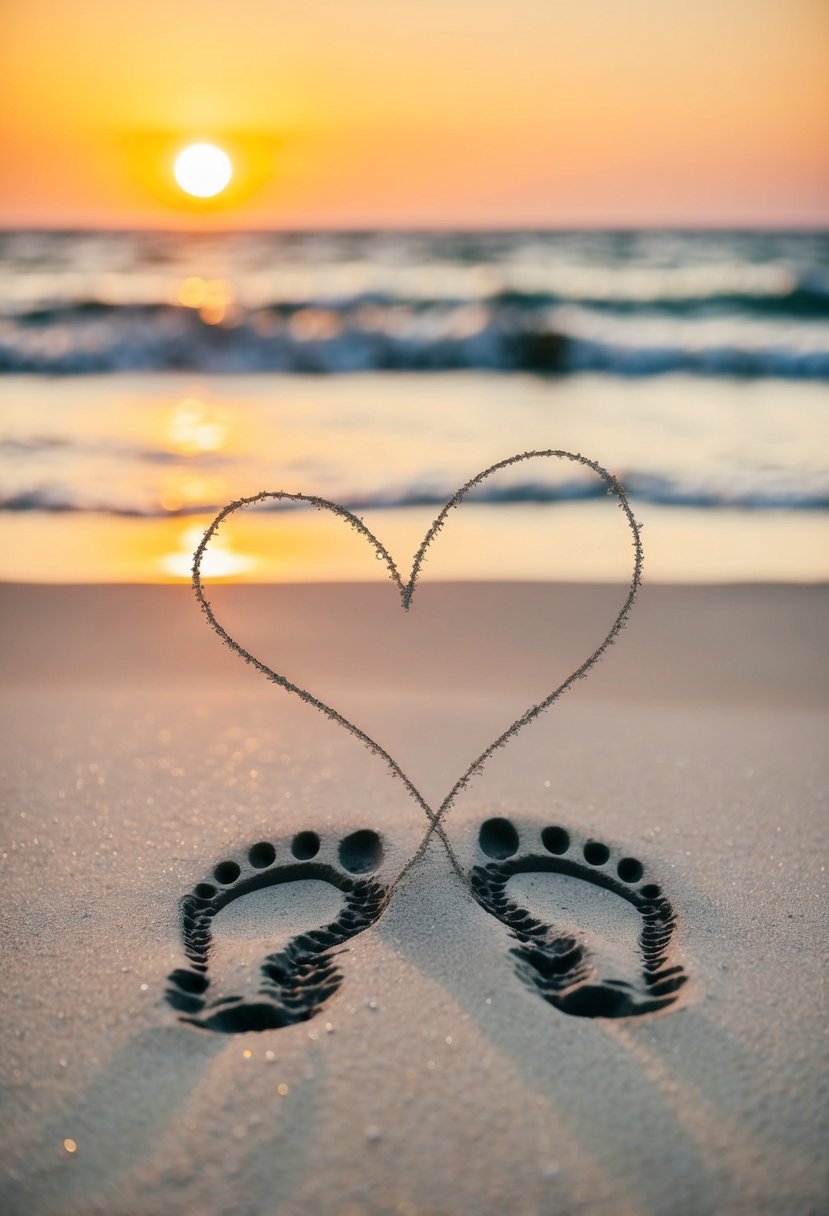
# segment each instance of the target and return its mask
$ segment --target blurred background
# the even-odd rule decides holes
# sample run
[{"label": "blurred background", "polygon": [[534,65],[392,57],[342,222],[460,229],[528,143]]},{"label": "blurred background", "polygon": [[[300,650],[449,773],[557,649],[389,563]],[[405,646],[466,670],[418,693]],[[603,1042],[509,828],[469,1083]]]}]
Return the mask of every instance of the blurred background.
[{"label": "blurred background", "polygon": [[[303,491],[346,503],[378,533],[405,569],[436,510],[472,474],[517,451],[557,448],[586,453],[622,480],[646,529],[647,577],[654,581],[824,580],[829,572],[829,13],[819,0],[676,4],[488,4],[264,3],[135,6],[12,0],[3,10],[0,259],[0,579],[63,582],[186,582],[197,540],[223,503],[265,490]],[[566,462],[532,461],[491,479],[464,508],[464,530],[430,557],[431,577],[626,580],[631,546],[598,478]],[[317,512],[273,507],[234,515],[213,545],[205,574],[238,582],[384,578],[385,568]]]}]

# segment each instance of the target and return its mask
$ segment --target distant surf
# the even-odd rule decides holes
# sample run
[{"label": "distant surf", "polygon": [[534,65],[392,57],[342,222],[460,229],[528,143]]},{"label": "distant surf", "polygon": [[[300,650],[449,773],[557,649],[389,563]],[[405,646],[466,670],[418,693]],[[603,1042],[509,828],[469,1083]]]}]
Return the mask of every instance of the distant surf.
[{"label": "distant surf", "polygon": [[801,233],[484,233],[224,234],[201,237],[151,233],[19,233],[0,236],[0,372],[68,375],[125,371],[270,372],[326,374],[388,370],[424,372],[460,369],[557,374],[599,371],[624,377],[680,372],[705,376],[829,379],[829,235]]}]

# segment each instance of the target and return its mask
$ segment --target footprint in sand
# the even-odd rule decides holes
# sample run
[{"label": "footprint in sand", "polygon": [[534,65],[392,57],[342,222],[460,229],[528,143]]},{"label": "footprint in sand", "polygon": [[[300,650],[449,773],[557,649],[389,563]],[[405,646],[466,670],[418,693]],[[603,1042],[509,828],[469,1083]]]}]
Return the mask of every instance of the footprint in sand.
[{"label": "footprint in sand", "polygon": [[[304,830],[290,840],[274,844],[262,840],[241,856],[220,861],[206,879],[182,899],[182,939],[189,966],[175,970],[168,978],[167,1000],[188,1024],[228,1033],[267,1030],[306,1021],[315,1015],[340,986],[343,978],[335,960],[340,946],[375,922],[388,900],[388,886],[371,875],[381,867],[385,851],[379,834],[363,829],[325,846],[315,832]],[[309,922],[323,923],[320,928],[298,931]],[[288,897],[279,887],[296,883]],[[285,944],[273,950],[281,932]]]},{"label": "footprint in sand", "polygon": [[[469,875],[474,894],[483,908],[507,926],[518,944],[511,952],[516,957],[518,974],[548,1002],[568,1014],[585,1017],[619,1018],[650,1013],[672,1005],[687,977],[671,956],[676,917],[661,888],[646,875],[640,860],[616,853],[598,840],[578,840],[562,827],[552,826],[520,836],[511,821],[503,818],[492,818],[480,826],[478,849],[488,860],[474,866]],[[526,905],[530,905],[539,913],[533,918]]]}]

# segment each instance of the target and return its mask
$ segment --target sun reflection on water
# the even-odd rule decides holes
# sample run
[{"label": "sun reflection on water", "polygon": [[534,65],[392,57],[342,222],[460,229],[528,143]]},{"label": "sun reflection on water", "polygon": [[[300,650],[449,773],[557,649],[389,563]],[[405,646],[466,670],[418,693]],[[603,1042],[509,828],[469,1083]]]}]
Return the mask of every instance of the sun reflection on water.
[{"label": "sun reflection on water", "polygon": [[176,471],[168,476],[158,488],[158,502],[162,509],[174,515],[185,511],[200,510],[222,503],[228,498],[225,478],[185,474],[180,471]]},{"label": "sun reflection on water", "polygon": [[[251,571],[257,563],[255,558],[250,554],[233,552],[227,540],[215,535],[204,555],[201,564],[201,574],[207,578],[220,578],[233,577]],[[166,573],[189,581],[192,576],[193,555],[204,534],[203,528],[197,527],[187,527],[182,532],[179,539],[179,551],[162,555],[159,560],[159,566]]]},{"label": "sun reflection on water", "polygon": [[235,294],[232,284],[224,279],[206,279],[196,275],[192,275],[183,279],[179,284],[176,294],[177,301],[181,306],[197,310],[202,321],[207,324],[216,325],[232,320],[235,306]]},{"label": "sun reflection on water", "polygon": [[188,396],[178,401],[173,408],[166,429],[166,436],[171,447],[182,455],[191,455],[221,451],[226,445],[231,418],[228,410],[215,406],[208,406],[198,398]]}]

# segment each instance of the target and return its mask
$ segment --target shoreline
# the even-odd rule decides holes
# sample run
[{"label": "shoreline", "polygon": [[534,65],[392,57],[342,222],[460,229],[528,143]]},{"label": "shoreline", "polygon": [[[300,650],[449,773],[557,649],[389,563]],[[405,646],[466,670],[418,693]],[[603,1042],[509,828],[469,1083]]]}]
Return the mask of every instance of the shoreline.
[{"label": "shoreline", "polygon": [[[463,505],[429,555],[428,576],[442,581],[609,582],[629,577],[629,534],[600,502],[534,505]],[[829,514],[813,509],[752,511],[741,508],[712,509],[649,505],[645,514],[646,578],[654,585],[715,585],[737,583],[819,583],[829,580],[829,561],[819,561],[829,539]],[[91,515],[27,512],[0,517],[0,542],[7,555],[0,564],[3,581],[57,585],[94,584],[188,585],[194,551],[216,514],[152,520]],[[242,512],[225,521],[206,555],[204,574],[217,584],[385,582],[386,568],[375,562],[365,541],[347,533],[342,522],[309,511],[278,515]],[[364,518],[401,567],[406,568],[435,517],[435,508],[408,507],[369,512]],[[640,503],[631,503],[638,519]]]}]

